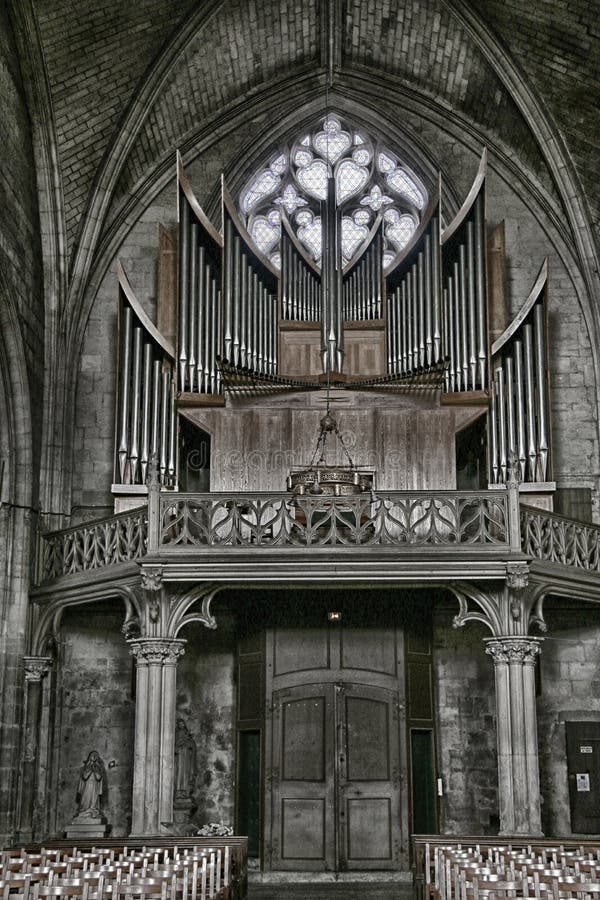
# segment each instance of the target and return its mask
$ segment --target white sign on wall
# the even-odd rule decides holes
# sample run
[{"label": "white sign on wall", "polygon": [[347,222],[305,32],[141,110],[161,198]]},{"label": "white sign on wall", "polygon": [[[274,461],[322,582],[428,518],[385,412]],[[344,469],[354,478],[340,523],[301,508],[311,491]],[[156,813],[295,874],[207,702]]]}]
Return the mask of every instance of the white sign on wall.
[{"label": "white sign on wall", "polygon": [[576,776],[577,792],[590,792],[590,777],[588,773],[577,773]]}]

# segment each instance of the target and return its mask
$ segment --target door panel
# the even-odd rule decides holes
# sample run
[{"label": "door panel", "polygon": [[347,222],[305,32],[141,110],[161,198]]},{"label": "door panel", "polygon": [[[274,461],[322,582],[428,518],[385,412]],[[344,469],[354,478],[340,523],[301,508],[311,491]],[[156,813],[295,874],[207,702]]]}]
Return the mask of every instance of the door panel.
[{"label": "door panel", "polygon": [[374,862],[384,862],[389,866],[392,856],[391,836],[393,831],[391,817],[391,803],[389,798],[348,798],[346,804],[347,833],[348,837],[347,859],[352,861],[354,868],[366,868],[365,863],[371,867]]},{"label": "door panel", "polygon": [[282,841],[281,854],[282,860],[314,860],[325,861],[327,853],[325,837],[326,827],[326,812],[324,799],[294,799],[288,798],[282,800],[281,821],[281,829]]},{"label": "door panel", "polygon": [[286,869],[325,870],[334,868],[335,829],[333,820],[334,794],[333,764],[334,750],[333,690],[331,685],[316,685],[312,684],[273,692],[273,754],[272,789],[271,864],[273,869]]},{"label": "door panel", "polygon": [[395,868],[399,865],[400,843],[399,752],[397,697],[396,692],[364,685],[346,684],[337,687],[339,723],[339,732],[342,743],[338,753],[339,769],[340,822],[339,867],[343,869],[360,869]]},{"label": "door panel", "polygon": [[389,706],[388,702],[362,697],[346,696],[346,735],[347,777],[348,781],[389,781],[389,745],[390,741],[389,722]]},{"label": "door panel", "polygon": [[352,628],[343,628],[341,636],[341,664],[344,669],[356,669],[386,674],[392,676],[396,676],[396,658],[397,654],[395,629],[386,631]]},{"label": "door panel", "polygon": [[303,697],[296,700],[285,700],[282,705],[282,780],[288,781],[325,782],[325,745],[326,729],[325,720],[326,700],[325,696]]},{"label": "door panel", "polygon": [[317,669],[326,669],[329,664],[329,632],[325,629],[313,629],[302,632],[295,629],[276,629],[274,637],[274,675],[279,676],[284,674]]}]

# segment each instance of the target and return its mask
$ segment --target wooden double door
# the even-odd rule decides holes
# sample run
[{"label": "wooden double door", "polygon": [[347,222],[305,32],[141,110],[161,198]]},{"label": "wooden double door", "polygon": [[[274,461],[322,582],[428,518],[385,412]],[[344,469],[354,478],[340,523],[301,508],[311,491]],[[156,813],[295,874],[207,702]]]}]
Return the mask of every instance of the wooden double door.
[{"label": "wooden double door", "polygon": [[271,634],[268,643],[269,725],[267,729],[265,828],[268,867],[274,870],[339,870],[398,869],[402,863],[402,812],[401,769],[403,723],[400,718],[402,679],[399,675],[400,650],[396,630],[333,629],[304,631],[280,630]]}]

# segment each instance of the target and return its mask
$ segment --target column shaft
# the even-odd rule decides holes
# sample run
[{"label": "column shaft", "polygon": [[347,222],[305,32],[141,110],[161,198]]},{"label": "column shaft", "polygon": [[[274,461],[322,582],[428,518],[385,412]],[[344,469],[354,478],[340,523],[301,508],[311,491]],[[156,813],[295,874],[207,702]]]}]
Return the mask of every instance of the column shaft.
[{"label": "column shaft", "polygon": [[541,829],[534,669],[535,659],[540,649],[540,639],[508,636],[486,640],[486,652],[494,658],[497,716],[498,772],[500,827],[500,834],[541,835]]},{"label": "column shaft", "polygon": [[33,836],[33,827],[38,778],[39,736],[43,686],[42,681],[52,665],[52,659],[48,657],[25,657],[25,677],[26,681],[24,750],[22,759],[19,822],[19,839],[32,841]]},{"label": "column shaft", "polygon": [[131,650],[137,661],[137,683],[132,817],[132,836],[160,835],[162,822],[171,822],[173,818],[173,773],[175,726],[176,670],[177,659],[184,651],[185,641],[167,638],[143,638],[130,640]]}]

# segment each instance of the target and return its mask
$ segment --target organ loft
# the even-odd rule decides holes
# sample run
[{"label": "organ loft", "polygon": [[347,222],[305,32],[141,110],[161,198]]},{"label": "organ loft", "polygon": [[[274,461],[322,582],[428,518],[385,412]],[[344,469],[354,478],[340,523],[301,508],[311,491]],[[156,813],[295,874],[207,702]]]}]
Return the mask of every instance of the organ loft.
[{"label": "organ loft", "polygon": [[310,877],[410,881],[415,835],[577,839],[600,834],[600,681],[600,532],[598,522],[598,277],[593,134],[597,121],[597,33],[589,9],[455,2],[174,3],[57,2],[11,2],[0,14],[7,167],[2,179],[0,391],[0,532],[2,545],[0,825],[4,845],[59,840],[142,842],[190,837],[199,830],[247,836],[251,878],[266,885]]}]

